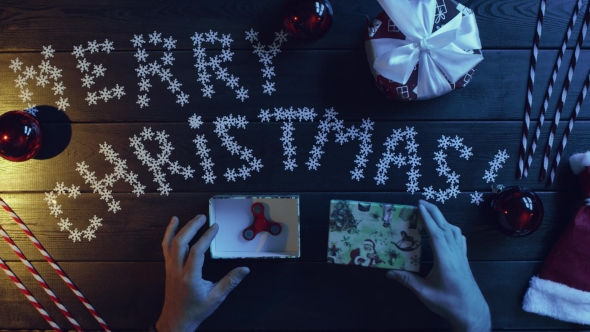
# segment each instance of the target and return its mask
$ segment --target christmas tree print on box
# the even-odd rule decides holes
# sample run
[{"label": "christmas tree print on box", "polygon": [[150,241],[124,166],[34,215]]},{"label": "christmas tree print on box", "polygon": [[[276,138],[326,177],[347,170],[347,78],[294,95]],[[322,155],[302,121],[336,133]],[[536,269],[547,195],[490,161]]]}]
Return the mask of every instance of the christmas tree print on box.
[{"label": "christmas tree print on box", "polygon": [[423,224],[419,216],[417,208],[413,206],[383,203],[337,200],[332,200],[330,206],[329,235],[327,261],[331,263],[413,271],[419,271],[420,266],[421,236],[423,229]]}]

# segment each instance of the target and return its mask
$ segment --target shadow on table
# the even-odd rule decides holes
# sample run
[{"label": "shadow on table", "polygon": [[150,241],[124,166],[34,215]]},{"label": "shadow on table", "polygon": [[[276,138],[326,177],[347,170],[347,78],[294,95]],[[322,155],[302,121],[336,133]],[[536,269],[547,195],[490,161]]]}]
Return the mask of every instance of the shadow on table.
[{"label": "shadow on table", "polygon": [[38,111],[36,118],[39,122],[41,126],[43,134],[43,142],[40,150],[34,159],[44,160],[52,158],[58,155],[66,149],[70,142],[72,133],[71,123],[65,112],[51,106],[44,105],[42,106],[37,106]]}]

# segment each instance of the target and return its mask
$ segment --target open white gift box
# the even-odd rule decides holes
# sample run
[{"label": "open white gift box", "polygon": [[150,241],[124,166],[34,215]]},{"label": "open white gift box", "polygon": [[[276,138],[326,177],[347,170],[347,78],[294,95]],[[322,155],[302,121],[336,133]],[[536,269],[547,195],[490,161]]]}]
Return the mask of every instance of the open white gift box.
[{"label": "open white gift box", "polygon": [[[248,196],[213,196],[209,203],[210,225],[217,223],[219,227],[218,234],[212,242],[210,248],[212,258],[263,258],[267,257],[282,258],[296,258],[300,256],[299,220],[299,196],[266,196],[262,197]],[[256,234],[252,240],[247,240],[244,236],[244,230],[252,226],[256,220],[252,208],[255,203],[261,203],[265,220],[280,224],[280,233],[273,236],[270,232],[262,231]],[[277,230],[276,226],[273,231]]]}]

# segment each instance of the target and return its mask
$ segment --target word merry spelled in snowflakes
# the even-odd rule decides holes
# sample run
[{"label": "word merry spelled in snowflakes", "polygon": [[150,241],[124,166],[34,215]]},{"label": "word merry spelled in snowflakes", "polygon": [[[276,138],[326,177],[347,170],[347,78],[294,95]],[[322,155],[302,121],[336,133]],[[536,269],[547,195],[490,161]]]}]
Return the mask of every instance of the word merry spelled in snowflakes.
[{"label": "word merry spelled in snowflakes", "polygon": [[[177,40],[172,37],[162,38],[162,34],[155,31],[148,35],[147,43],[142,34],[136,35],[130,41],[137,50],[134,55],[138,63],[137,73],[139,90],[136,103],[142,108],[149,106],[149,94],[152,83],[151,78],[158,76],[161,82],[165,82],[169,91],[176,96],[176,103],[182,106],[189,103],[189,95],[181,89],[182,85],[172,74],[171,69],[175,59],[172,52],[176,47]],[[196,59],[195,67],[198,72],[198,80],[202,85],[203,97],[211,98],[215,92],[210,78],[214,74],[217,80],[221,80],[236,93],[236,98],[243,101],[249,97],[247,89],[239,84],[239,78],[229,73],[228,68],[220,66],[225,62],[231,62],[234,54],[230,47],[233,40],[229,34],[222,34],[220,38],[218,32],[210,31],[206,33],[196,33],[191,38],[194,47],[193,54]],[[54,57],[55,50],[50,46],[43,46],[42,54],[44,58],[39,65],[23,66],[23,62],[18,58],[11,60],[9,68],[19,75],[14,81],[16,88],[20,90],[19,98],[27,105],[27,111],[34,115],[38,112],[35,104],[31,104],[33,93],[29,88],[29,83],[44,88],[51,85],[55,96],[60,96],[55,103],[58,109],[65,111],[70,105],[68,99],[64,97],[65,86],[61,79],[63,70],[51,64],[49,59]],[[76,67],[84,76],[80,78],[82,87],[91,90],[99,77],[104,77],[107,70],[102,64],[92,64],[85,55],[103,52],[110,54],[114,49],[113,42],[107,39],[102,43],[90,40],[85,48],[82,44],[74,47],[72,54],[77,61]],[[270,80],[276,75],[272,61],[280,51],[281,44],[287,41],[287,34],[283,31],[276,32],[272,45],[262,45],[258,40],[258,33],[252,29],[247,31],[245,39],[252,43],[253,53],[258,56],[259,62],[263,65],[262,76],[267,81],[262,85],[263,93],[270,95],[276,91],[275,83]],[[117,84],[113,87],[106,87],[93,91],[88,91],[85,99],[90,107],[101,100],[105,102],[115,97],[119,99],[126,94],[123,87]],[[145,43],[166,48],[161,58],[150,60],[145,48]],[[220,43],[222,47],[221,54],[207,57],[205,43],[211,44]]]},{"label": "word merry spelled in snowflakes", "polygon": [[[353,125],[348,127],[338,117],[338,113],[332,108],[326,110],[322,119],[318,122],[318,130],[314,144],[305,163],[309,171],[316,171],[320,167],[325,145],[331,138],[330,133],[334,133],[334,142],[342,145],[355,140],[359,142],[358,149],[354,162],[354,167],[350,172],[352,180],[359,181],[364,178],[369,154],[373,152],[372,135],[374,124],[370,119],[363,119],[359,129]],[[168,173],[172,175],[180,175],[186,180],[193,177],[195,170],[189,166],[181,166],[178,161],[171,161],[173,147],[166,132],[144,127],[143,131],[137,135],[130,136],[130,144],[137,158],[153,174],[153,182],[158,184],[157,190],[162,195],[168,196],[172,189],[166,178]],[[410,168],[406,173],[408,178],[407,191],[413,194],[421,189],[419,185],[421,159],[418,155],[418,147],[415,138],[418,134],[413,127],[394,129],[383,145],[387,148],[376,165],[378,169],[377,174],[373,177],[377,185],[386,185],[388,169],[393,166]],[[78,163],[76,169],[84,180],[106,203],[109,212],[115,213],[121,210],[120,202],[113,197],[111,189],[116,182],[122,180],[133,187],[133,193],[139,196],[145,193],[146,186],[140,182],[136,173],[129,169],[126,161],[106,142],[99,145],[99,152],[105,156],[105,160],[114,166],[113,172],[100,179],[96,175],[84,161]],[[245,162],[238,168],[227,168],[223,175],[227,182],[234,182],[239,179],[244,180],[252,176],[252,172],[260,172],[263,167],[261,159],[255,157],[253,149],[240,145],[230,133],[231,129],[246,130],[248,123],[245,116],[235,116],[231,115],[216,118],[214,132],[231,155],[236,155]],[[451,138],[443,135],[438,141],[438,151],[434,152],[434,159],[438,165],[436,169],[439,177],[444,177],[449,187],[436,189],[432,186],[423,187],[422,195],[427,199],[433,199],[443,204],[448,200],[458,196],[460,175],[450,169],[446,159],[448,150],[456,150],[461,158],[467,160],[473,155],[472,148],[465,145],[460,137]],[[317,115],[312,108],[282,108],[271,110],[261,110],[258,116],[261,122],[281,121],[283,134],[281,138],[283,153],[286,158],[283,162],[286,171],[293,171],[297,167],[296,154],[297,147],[294,143],[294,121],[302,121],[314,122]],[[202,178],[206,184],[214,184],[217,177],[213,168],[215,164],[209,154],[211,150],[207,145],[208,141],[204,133],[198,133],[193,141],[195,145],[203,172]],[[77,186],[66,187],[64,183],[58,183],[53,191],[46,193],[45,199],[48,205],[50,214],[57,218],[63,213],[61,206],[56,200],[61,196],[75,199],[80,192]],[[68,218],[60,218],[59,226],[60,230],[70,232],[69,238],[76,242],[84,238],[92,240],[102,220],[95,215],[85,230],[71,229],[72,224]],[[487,182],[493,182],[499,169],[508,157],[505,150],[499,152],[490,163],[490,170],[485,171],[483,178]],[[200,116],[195,114],[188,118],[189,128],[199,130],[203,123]],[[157,142],[160,152],[154,157],[144,145],[150,142]],[[471,197],[471,203],[478,204],[482,201],[482,194],[475,192]],[[396,152],[396,148],[400,147],[402,142],[405,142],[404,152]]]}]

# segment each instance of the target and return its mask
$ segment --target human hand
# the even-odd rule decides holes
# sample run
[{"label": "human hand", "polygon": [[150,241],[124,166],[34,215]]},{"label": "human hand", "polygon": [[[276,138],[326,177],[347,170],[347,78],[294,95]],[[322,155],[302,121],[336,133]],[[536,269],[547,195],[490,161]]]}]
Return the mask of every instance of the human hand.
[{"label": "human hand", "polygon": [[414,292],[427,307],[450,322],[454,331],[491,331],[491,322],[489,308],[471,272],[467,258],[466,240],[459,228],[447,222],[438,207],[420,199],[419,210],[430,239],[434,257],[434,266],[428,275],[424,278],[407,271],[392,270],[387,273],[387,277],[395,279]]},{"label": "human hand", "polygon": [[215,224],[209,228],[201,238],[189,249],[189,243],[206,221],[206,216],[198,215],[191,220],[175,235],[178,225],[178,217],[172,218],[166,230],[162,244],[165,261],[166,273],[165,299],[161,315],[156,324],[157,332],[178,331],[193,331],[209,316],[215,311],[228,295],[250,271],[247,267],[240,267],[232,270],[217,283],[213,283],[202,278],[202,269],[204,261],[204,255],[218,231],[219,226]]}]

